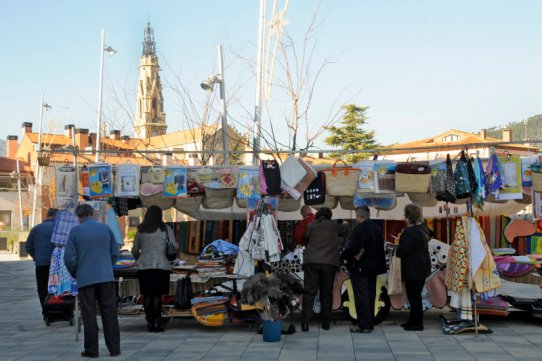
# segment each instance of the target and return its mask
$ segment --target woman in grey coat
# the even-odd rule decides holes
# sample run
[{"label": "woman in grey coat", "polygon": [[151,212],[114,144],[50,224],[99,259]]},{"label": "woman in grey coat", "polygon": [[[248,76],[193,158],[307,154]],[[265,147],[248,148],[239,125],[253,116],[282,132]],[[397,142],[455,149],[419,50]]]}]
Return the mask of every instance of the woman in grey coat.
[{"label": "woman in grey coat", "polygon": [[171,242],[177,247],[172,230],[166,226],[162,219],[162,210],[157,206],[152,205],[148,208],[145,214],[143,222],[139,225],[134,241],[132,249],[132,253],[137,261],[138,275],[140,291],[144,298],[144,308],[149,332],[163,332],[164,329],[161,323],[161,313],[162,307],[161,300],[161,296],[169,293],[170,274],[172,266],[166,256],[165,250],[168,237]]}]

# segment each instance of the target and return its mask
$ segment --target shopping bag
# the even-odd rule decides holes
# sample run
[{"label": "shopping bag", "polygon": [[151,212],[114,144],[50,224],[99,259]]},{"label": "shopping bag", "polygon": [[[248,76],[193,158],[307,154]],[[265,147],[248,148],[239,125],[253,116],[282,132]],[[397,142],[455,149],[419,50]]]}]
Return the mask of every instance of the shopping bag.
[{"label": "shopping bag", "polygon": [[189,275],[185,277],[177,280],[175,299],[174,304],[174,308],[178,310],[182,310],[191,308],[191,300],[193,296],[192,285],[191,279]]},{"label": "shopping bag", "polygon": [[[360,172],[359,168],[349,167],[343,160],[339,160],[334,163],[332,168],[325,169],[321,170],[326,174],[326,190],[328,194],[336,196],[353,196],[357,188]],[[345,167],[338,167],[337,163],[342,162]]]},{"label": "shopping bag", "polygon": [[388,284],[387,291],[389,296],[401,294],[403,291],[402,287],[401,272],[401,259],[394,254],[391,259],[390,265],[390,269],[388,275]]},{"label": "shopping bag", "polygon": [[325,193],[326,185],[326,177],[324,172],[318,171],[316,177],[310,184],[303,194],[304,202],[305,205],[310,205],[310,206],[323,204],[326,200],[326,191]]},{"label": "shopping bag", "polygon": [[395,187],[397,192],[404,192],[425,193],[429,191],[431,178],[429,162],[403,162],[397,164],[395,175]]}]

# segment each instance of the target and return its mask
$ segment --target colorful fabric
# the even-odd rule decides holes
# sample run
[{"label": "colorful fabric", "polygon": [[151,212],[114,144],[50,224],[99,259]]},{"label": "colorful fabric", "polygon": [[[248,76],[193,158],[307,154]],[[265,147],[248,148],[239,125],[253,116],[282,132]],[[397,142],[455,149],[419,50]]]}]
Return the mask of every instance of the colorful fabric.
[{"label": "colorful fabric", "polygon": [[72,228],[78,224],[78,221],[75,213],[67,211],[58,211],[55,220],[55,225],[51,239],[51,242],[57,245],[65,245],[68,239],[68,235]]},{"label": "colorful fabric", "polygon": [[463,288],[466,282],[469,262],[469,257],[468,246],[464,226],[464,217],[457,221],[454,240],[449,250],[447,270],[446,280],[446,284],[449,290],[456,292],[460,292]]},{"label": "colorful fabric", "polygon": [[484,200],[487,196],[486,181],[485,175],[482,162],[480,158],[477,156],[473,160],[474,175],[476,182],[476,190],[473,195],[472,202],[473,206],[481,210],[484,204]]},{"label": "colorful fabric", "polygon": [[531,254],[542,254],[542,236],[531,236],[530,239],[528,249],[527,253]]},{"label": "colorful fabric", "polygon": [[187,177],[187,167],[167,167],[165,172],[164,183],[164,187],[163,196],[169,198],[183,197],[187,197],[187,185],[186,181]]},{"label": "colorful fabric", "polygon": [[496,199],[499,199],[499,194],[500,190],[504,187],[501,176],[501,172],[499,160],[496,153],[494,149],[492,149],[488,164],[485,171],[486,177],[486,185],[490,195],[491,194],[494,195]]},{"label": "colorful fabric", "polygon": [[101,165],[93,165],[89,166],[90,197],[91,198],[96,198],[111,197],[113,194],[113,190],[111,170],[111,164],[103,164]]},{"label": "colorful fabric", "polygon": [[77,282],[70,274],[64,264],[64,255],[65,247],[55,247],[51,259],[48,287],[48,292],[54,294],[55,296],[64,295],[74,295],[78,294]]},{"label": "colorful fabric", "polygon": [[457,313],[458,319],[463,320],[473,320],[472,303],[472,296],[467,284],[465,283],[459,292],[454,291],[450,292],[450,307],[457,309]]},{"label": "colorful fabric", "polygon": [[239,178],[237,192],[237,199],[260,199],[260,178],[259,171],[257,167],[239,167]]},{"label": "colorful fabric", "polygon": [[[485,235],[482,231],[480,226],[474,218],[471,218],[471,228],[470,232],[471,236],[471,250],[474,246],[473,245],[474,241],[479,242],[484,250],[482,253],[484,256],[479,264],[473,262],[473,270],[474,274],[473,279],[474,290],[479,293],[482,293],[497,289],[501,286],[501,282],[496,264],[485,239]],[[473,258],[475,256],[473,252]]]}]

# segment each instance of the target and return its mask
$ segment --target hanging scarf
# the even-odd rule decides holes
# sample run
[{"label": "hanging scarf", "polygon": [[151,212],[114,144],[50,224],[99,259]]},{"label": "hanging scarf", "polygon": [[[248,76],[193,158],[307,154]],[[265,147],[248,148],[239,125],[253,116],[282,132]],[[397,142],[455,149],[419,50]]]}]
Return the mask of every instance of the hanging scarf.
[{"label": "hanging scarf", "polygon": [[472,201],[473,206],[481,210],[483,209],[484,201],[487,195],[487,192],[485,178],[485,174],[482,162],[480,158],[477,156],[473,160],[473,164],[474,178],[477,186],[476,190],[473,194]]},{"label": "hanging scarf", "polygon": [[496,153],[494,149],[492,149],[488,164],[485,171],[487,188],[489,192],[488,195],[491,194],[496,198],[494,199],[499,199],[499,191],[503,188],[503,184],[501,176],[500,162],[499,161]]},{"label": "hanging scarf", "polygon": [[457,220],[454,240],[449,250],[448,259],[446,278],[446,285],[450,291],[460,292],[467,280],[467,274],[469,261],[468,242],[466,236],[463,217]]}]

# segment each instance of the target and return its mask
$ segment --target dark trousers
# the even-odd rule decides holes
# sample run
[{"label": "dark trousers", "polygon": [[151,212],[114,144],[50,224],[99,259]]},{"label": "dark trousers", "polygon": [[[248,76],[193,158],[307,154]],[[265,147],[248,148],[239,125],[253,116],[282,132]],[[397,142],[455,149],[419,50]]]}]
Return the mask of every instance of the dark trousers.
[{"label": "dark trousers", "polygon": [[330,265],[320,264],[308,264],[304,266],[304,290],[302,306],[302,322],[309,323],[312,317],[314,302],[318,289],[320,292],[321,314],[322,325],[329,325],[331,319],[333,292],[333,285],[336,271],[336,267]]},{"label": "dark trousers", "polygon": [[374,323],[376,289],[376,275],[362,275],[352,274],[350,277],[352,284],[354,294],[357,319],[359,327],[369,329],[373,329]]},{"label": "dark trousers", "polygon": [[42,308],[42,314],[45,314],[44,306],[44,302],[48,294],[48,285],[49,273],[50,265],[43,266],[36,266],[35,269],[36,278],[38,295],[39,296],[40,304]]},{"label": "dark trousers", "polygon": [[93,354],[98,354],[98,328],[96,316],[96,302],[98,302],[102,321],[105,341],[108,350],[112,353],[116,353],[120,352],[120,334],[117,313],[117,302],[115,284],[114,282],[106,282],[89,285],[79,288],[79,294],[81,309],[81,314],[84,326],[84,350]]},{"label": "dark trousers", "polygon": [[410,306],[410,312],[408,321],[408,324],[416,326],[423,326],[423,315],[422,298],[421,294],[425,283],[425,279],[420,279],[422,280],[404,281],[407,296]]}]

